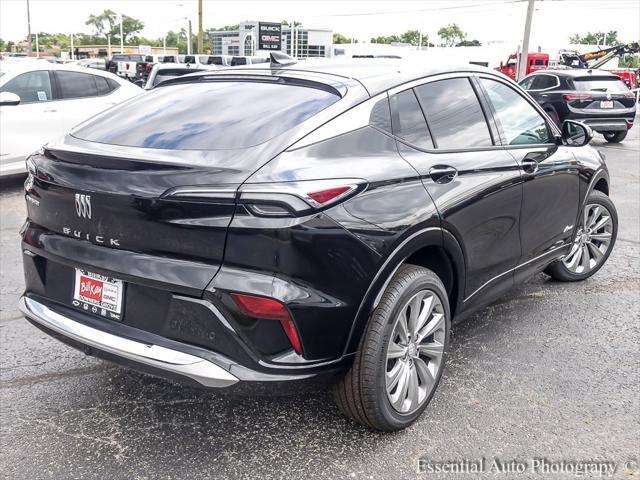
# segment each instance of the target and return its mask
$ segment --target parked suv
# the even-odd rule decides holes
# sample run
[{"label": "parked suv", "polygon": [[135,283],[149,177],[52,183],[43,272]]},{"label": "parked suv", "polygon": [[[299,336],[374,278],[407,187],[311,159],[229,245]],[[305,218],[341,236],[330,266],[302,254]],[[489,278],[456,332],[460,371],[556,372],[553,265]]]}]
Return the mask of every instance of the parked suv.
[{"label": "parked suv", "polygon": [[598,70],[570,69],[566,70],[544,70],[536,72],[526,77],[520,82],[520,86],[527,91],[536,100],[558,125],[567,119],[579,120],[603,135],[608,142],[621,142],[626,136],[628,131],[633,125],[636,110],[635,96],[618,76],[606,71]]},{"label": "parked suv", "polygon": [[356,61],[352,64],[259,65],[197,73],[165,81],[141,97],[93,118],[27,159],[31,173],[25,185],[29,218],[21,231],[26,289],[19,306],[31,323],[77,349],[151,373],[229,392],[286,392],[333,382],[339,410],[359,423],[387,432],[408,427],[425,410],[441,378],[452,324],[504,294],[511,286],[543,270],[561,282],[587,279],[602,267],[614,246],[618,225],[616,210],[609,197],[609,176],[603,158],[589,145],[591,129],[573,121],[564,122],[562,132],[516,83],[493,71],[476,67],[414,70],[397,64]]}]

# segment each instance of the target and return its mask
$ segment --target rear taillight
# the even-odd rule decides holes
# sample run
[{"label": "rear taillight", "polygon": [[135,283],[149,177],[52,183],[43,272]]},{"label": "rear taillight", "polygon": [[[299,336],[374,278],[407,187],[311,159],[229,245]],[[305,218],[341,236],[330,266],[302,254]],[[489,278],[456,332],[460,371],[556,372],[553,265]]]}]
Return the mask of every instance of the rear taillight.
[{"label": "rear taillight", "polygon": [[152,64],[151,63],[147,63],[145,67],[146,68],[146,72],[150,72],[152,68]]},{"label": "rear taillight", "polygon": [[271,183],[245,184],[239,188],[225,185],[215,186],[185,186],[172,188],[166,191],[160,198],[182,201],[210,203],[237,203],[243,205],[250,214],[260,217],[300,217],[313,214],[334,206],[356,195],[364,190],[368,184],[364,179],[343,179],[317,180]]},{"label": "rear taillight", "polygon": [[323,205],[347,193],[351,188],[350,186],[341,186],[339,187],[331,188],[318,191],[314,192],[307,193],[307,196],[319,204]]},{"label": "rear taillight", "polygon": [[366,182],[361,179],[333,179],[328,180],[289,182],[266,184],[247,184],[242,186],[240,190],[239,203],[244,204],[252,214],[259,216],[304,216],[334,206],[366,189]]},{"label": "rear taillight", "polygon": [[242,312],[253,318],[262,319],[275,320],[279,321],[292,347],[298,354],[302,354],[301,342],[295,325],[285,305],[276,300],[269,298],[237,293],[232,293],[231,297]]},{"label": "rear taillight", "polygon": [[629,91],[630,92],[625,92],[621,95],[626,98],[634,98],[635,96],[635,94],[633,92]]},{"label": "rear taillight", "polygon": [[570,94],[563,94],[563,99],[567,101],[580,100],[590,100],[592,99],[592,95],[587,93],[572,93]]}]

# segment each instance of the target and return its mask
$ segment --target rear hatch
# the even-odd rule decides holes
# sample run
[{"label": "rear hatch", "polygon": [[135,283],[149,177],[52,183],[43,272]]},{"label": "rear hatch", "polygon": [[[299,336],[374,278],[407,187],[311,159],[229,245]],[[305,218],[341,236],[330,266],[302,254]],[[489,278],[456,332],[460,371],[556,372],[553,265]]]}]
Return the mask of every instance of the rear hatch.
[{"label": "rear hatch", "polygon": [[[52,143],[29,159],[37,178],[26,194],[30,227],[39,239],[56,234],[62,238],[58,243],[48,242],[49,249],[58,248],[63,242],[77,244],[77,248],[66,247],[50,253],[79,262],[81,246],[95,265],[108,265],[116,277],[142,275],[133,263],[106,261],[117,258],[115,251],[124,251],[148,260],[147,266],[159,258],[158,265],[185,262],[207,266],[208,276],[198,275],[190,279],[188,287],[203,290],[223,260],[226,232],[235,210],[235,191],[242,182],[291,143],[291,134],[305,121],[336,102],[341,96],[328,90],[284,83],[217,81],[182,84],[155,89],[86,122],[61,141]],[[24,241],[36,243],[27,233]],[[153,274],[163,276],[159,266]]]},{"label": "rear hatch", "polygon": [[574,78],[574,83],[576,92],[565,95],[565,98],[571,108],[587,113],[607,114],[610,113],[614,114],[626,112],[635,107],[635,96],[618,77],[609,75],[605,76],[587,76]]}]

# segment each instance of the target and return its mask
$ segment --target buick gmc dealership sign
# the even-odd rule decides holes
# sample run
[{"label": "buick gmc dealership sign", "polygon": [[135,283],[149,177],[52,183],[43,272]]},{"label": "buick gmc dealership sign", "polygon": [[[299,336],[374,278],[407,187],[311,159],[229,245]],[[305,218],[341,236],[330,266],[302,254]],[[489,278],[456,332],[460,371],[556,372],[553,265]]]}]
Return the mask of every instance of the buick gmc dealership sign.
[{"label": "buick gmc dealership sign", "polygon": [[259,26],[258,31],[259,35],[258,48],[260,50],[281,50],[281,23],[275,23],[259,22]]}]

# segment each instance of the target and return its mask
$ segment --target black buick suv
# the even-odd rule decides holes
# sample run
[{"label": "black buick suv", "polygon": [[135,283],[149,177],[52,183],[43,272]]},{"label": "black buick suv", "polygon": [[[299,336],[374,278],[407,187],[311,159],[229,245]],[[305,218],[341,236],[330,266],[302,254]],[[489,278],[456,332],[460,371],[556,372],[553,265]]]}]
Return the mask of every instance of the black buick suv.
[{"label": "black buick suv", "polygon": [[619,77],[608,71],[589,69],[568,69],[566,70],[543,70],[537,71],[526,77],[520,82],[520,86],[527,91],[559,126],[565,119],[578,120],[604,136],[606,141],[617,144],[626,138],[628,131],[632,128],[636,112],[636,96]]},{"label": "black buick suv", "polygon": [[85,352],[160,376],[230,392],[286,392],[332,384],[340,411],[362,424],[386,432],[410,425],[428,405],[442,374],[452,324],[498,297],[518,282],[542,271],[561,281],[583,280],[601,268],[613,248],[617,231],[616,209],[608,197],[609,177],[602,156],[587,145],[592,130],[576,122],[565,122],[561,129],[515,83],[494,71],[476,68],[418,70],[376,60],[368,63],[268,64],[198,73],[166,81],[151,91],[97,116],[27,158],[29,176],[25,184],[28,218],[21,231],[26,289],[19,307],[36,327]]}]

